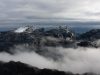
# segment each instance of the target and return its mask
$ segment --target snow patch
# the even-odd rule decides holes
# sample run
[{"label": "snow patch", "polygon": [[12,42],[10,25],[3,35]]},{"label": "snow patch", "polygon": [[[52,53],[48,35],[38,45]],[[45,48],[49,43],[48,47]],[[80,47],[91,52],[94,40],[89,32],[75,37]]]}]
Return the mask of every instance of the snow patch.
[{"label": "snow patch", "polygon": [[28,28],[29,27],[21,27],[17,29],[13,32],[20,33],[25,32]]}]

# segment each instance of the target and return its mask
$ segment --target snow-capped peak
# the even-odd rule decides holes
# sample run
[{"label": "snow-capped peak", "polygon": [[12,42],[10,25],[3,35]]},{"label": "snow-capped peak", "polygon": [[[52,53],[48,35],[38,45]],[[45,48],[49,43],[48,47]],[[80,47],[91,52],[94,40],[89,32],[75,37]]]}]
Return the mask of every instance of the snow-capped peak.
[{"label": "snow-capped peak", "polygon": [[13,32],[20,33],[25,32],[29,27],[21,27],[17,29]]}]

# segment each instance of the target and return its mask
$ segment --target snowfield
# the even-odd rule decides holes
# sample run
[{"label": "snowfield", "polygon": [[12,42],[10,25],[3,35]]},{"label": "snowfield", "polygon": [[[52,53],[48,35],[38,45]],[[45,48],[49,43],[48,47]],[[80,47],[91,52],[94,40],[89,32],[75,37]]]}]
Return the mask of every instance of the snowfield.
[{"label": "snowfield", "polygon": [[17,29],[13,32],[20,33],[25,32],[28,28],[29,27],[21,27]]}]

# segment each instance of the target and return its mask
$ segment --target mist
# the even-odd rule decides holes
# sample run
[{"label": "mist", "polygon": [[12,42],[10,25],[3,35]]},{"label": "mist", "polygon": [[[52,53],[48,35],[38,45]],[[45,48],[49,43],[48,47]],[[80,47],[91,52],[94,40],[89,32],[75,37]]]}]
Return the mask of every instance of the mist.
[{"label": "mist", "polygon": [[9,54],[5,52],[0,53],[0,61],[8,62],[11,61],[20,61],[24,63],[31,65],[29,66],[33,66],[43,69],[41,68],[56,69],[61,71],[65,71],[67,72],[69,71],[75,73],[81,73],[79,74],[83,73],[90,72],[98,74],[100,74],[100,48],[85,48],[79,47],[75,49],[73,48],[68,48],[58,47],[54,47],[52,48],[48,47],[48,49],[51,53],[51,51],[60,55],[62,56],[57,58],[60,60],[54,60],[53,57],[53,53],[49,54],[49,52],[46,54],[50,56],[48,57],[44,56],[39,54],[35,52],[33,51],[35,50],[31,51],[25,50],[25,48],[21,48],[21,50],[17,48],[15,50],[15,54],[13,55]]}]

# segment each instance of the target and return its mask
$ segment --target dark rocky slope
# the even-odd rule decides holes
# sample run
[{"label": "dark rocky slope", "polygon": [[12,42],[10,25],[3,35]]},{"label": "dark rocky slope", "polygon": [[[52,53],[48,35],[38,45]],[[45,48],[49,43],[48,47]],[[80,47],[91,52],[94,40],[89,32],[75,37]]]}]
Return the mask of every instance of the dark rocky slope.
[{"label": "dark rocky slope", "polygon": [[[27,27],[25,30],[25,26],[24,28],[19,28],[13,31],[1,32],[0,33],[0,51],[4,51],[9,52],[9,49],[14,47],[16,45],[23,45],[23,44],[29,47],[34,48],[39,50],[40,49],[42,48],[40,47],[51,46],[55,46],[53,47],[57,46],[60,46],[67,47],[71,46],[75,39],[74,40],[75,36],[74,33],[70,31],[66,28],[62,28],[62,27],[52,29],[46,30],[43,28],[33,30],[31,27]],[[19,30],[21,29],[24,31]]]},{"label": "dark rocky slope", "polygon": [[[89,31],[82,34],[77,37],[78,40],[80,40],[82,41],[78,43],[78,46],[89,47],[93,47],[97,48],[100,47],[100,43],[98,40],[100,40],[100,29],[93,29]],[[99,44],[99,45],[97,44],[98,42]]]},{"label": "dark rocky slope", "polygon": [[[95,48],[99,47],[93,42],[99,39],[100,39],[100,29],[94,29],[80,35],[76,37],[75,33],[76,35],[76,33],[71,31],[71,30],[66,27],[61,27],[49,29],[42,28],[36,29],[33,30],[32,27],[22,27],[24,28],[19,28],[15,30],[4,32],[0,32],[0,51],[4,51],[9,52],[11,51],[8,51],[16,45],[24,45],[28,47],[28,48],[35,49],[39,50],[47,46],[48,47],[58,47],[60,46],[68,48],[73,48],[78,46],[87,47],[97,47]],[[20,30],[22,29],[23,31]]]},{"label": "dark rocky slope", "polygon": [[92,41],[99,39],[100,39],[100,29],[93,29],[89,31],[80,35],[79,38],[83,40],[87,40]]},{"label": "dark rocky slope", "polygon": [[[26,64],[19,62],[15,62],[11,61],[7,63],[1,62],[0,63],[0,75],[80,75],[81,74],[77,74],[74,74],[70,72],[66,72],[54,70],[48,69],[41,69],[34,67],[32,67]],[[86,74],[82,74],[81,75],[94,75],[96,74],[88,73],[84,73]]]}]

